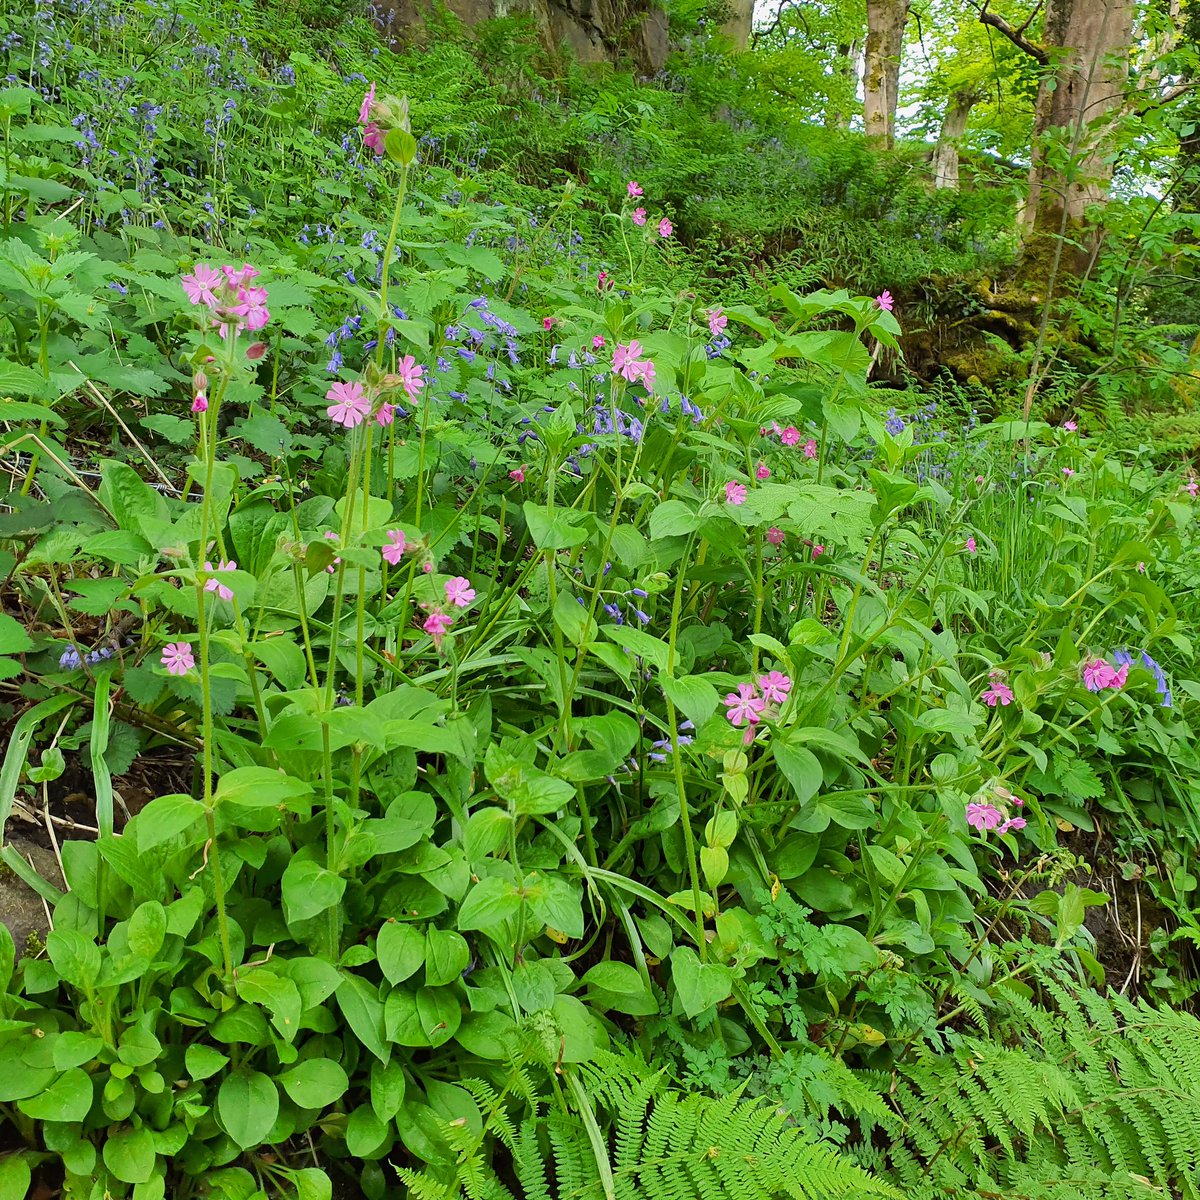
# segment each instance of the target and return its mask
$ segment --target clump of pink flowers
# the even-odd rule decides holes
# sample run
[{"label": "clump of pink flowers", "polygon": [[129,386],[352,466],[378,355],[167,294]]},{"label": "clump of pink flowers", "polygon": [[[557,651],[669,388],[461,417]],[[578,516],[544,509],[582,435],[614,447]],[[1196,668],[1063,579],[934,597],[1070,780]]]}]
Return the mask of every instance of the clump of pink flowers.
[{"label": "clump of pink flowers", "polygon": [[997,670],[990,673],[989,686],[983,691],[980,698],[985,705],[993,708],[997,706],[1006,707],[1013,703],[1015,695],[1007,683],[1005,672]]},{"label": "clump of pink flowers", "polygon": [[656,376],[654,365],[649,359],[640,359],[643,349],[637,340],[633,339],[626,345],[617,343],[613,352],[613,372],[630,382],[641,382],[648,392],[653,392]]},{"label": "clump of pink flowers", "polygon": [[1097,657],[1086,661],[1081,672],[1086,689],[1093,692],[1110,689],[1118,690],[1124,687],[1128,673],[1128,664],[1123,664],[1118,668],[1105,659]]},{"label": "clump of pink flowers", "polygon": [[[1020,816],[1010,817],[1003,810],[990,800],[976,799],[967,804],[965,812],[966,823],[983,835],[994,830],[999,836],[1025,828],[1027,823],[1026,819]],[[1005,803],[1010,802],[1016,807],[1022,807],[1024,802],[1002,786],[996,786],[982,795],[992,795],[997,799]]]},{"label": "clump of pink flowers", "polygon": [[726,719],[736,728],[744,728],[743,744],[748,745],[754,741],[757,726],[765,716],[769,717],[786,701],[792,689],[793,683],[790,677],[780,671],[774,670],[758,677],[754,682],[744,682],[737,685],[736,691],[728,693],[723,701],[726,707]]},{"label": "clump of pink flowers", "polygon": [[239,268],[228,265],[217,268],[205,263],[198,263],[191,272],[181,276],[181,285],[191,304],[205,306],[212,314],[212,324],[223,338],[246,330],[255,331],[265,328],[270,318],[267,302],[268,294],[265,288],[251,285],[260,272],[248,263]]}]

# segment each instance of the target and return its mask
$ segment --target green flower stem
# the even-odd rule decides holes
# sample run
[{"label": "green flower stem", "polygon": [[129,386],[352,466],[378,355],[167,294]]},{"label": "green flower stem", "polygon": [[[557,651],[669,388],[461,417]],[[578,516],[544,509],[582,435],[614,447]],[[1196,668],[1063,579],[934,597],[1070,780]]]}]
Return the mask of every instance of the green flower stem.
[{"label": "green flower stem", "polygon": [[[707,960],[708,948],[704,928],[704,893],[701,887],[697,853],[682,765],[682,756],[678,751],[678,718],[674,703],[667,696],[667,716],[672,748],[673,771],[695,908],[694,912],[697,949],[702,962]],[[694,530],[689,536],[677,567],[676,584],[673,597],[667,659],[667,677],[673,676],[675,666],[677,635],[682,607],[683,586],[687,566],[695,539]]]}]

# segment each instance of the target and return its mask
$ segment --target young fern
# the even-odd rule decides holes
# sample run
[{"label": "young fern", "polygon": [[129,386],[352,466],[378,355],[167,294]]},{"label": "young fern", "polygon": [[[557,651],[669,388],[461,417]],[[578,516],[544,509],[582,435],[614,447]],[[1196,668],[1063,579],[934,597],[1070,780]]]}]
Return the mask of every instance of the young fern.
[{"label": "young fern", "polygon": [[991,1037],[963,1037],[949,1054],[926,1051],[901,1070],[891,1097],[897,1116],[885,1126],[893,1141],[887,1156],[894,1177],[915,1197],[954,1194],[962,1196],[1016,1195],[1059,1200],[1083,1200],[1151,1190],[1188,1200],[1200,1198],[1200,1022],[1190,1015],[1087,992],[1076,994],[1052,979],[1045,986],[1054,1007],[1043,1007],[1017,996],[1013,1001],[1014,1016]]},{"label": "young fern", "polygon": [[575,1110],[558,1110],[515,1126],[508,1117],[489,1121],[484,1138],[447,1127],[447,1136],[459,1155],[452,1178],[400,1169],[400,1178],[418,1200],[827,1200],[831,1198],[900,1197],[900,1193],[827,1147],[808,1138],[780,1112],[763,1103],[744,1099],[737,1093],[717,1098],[679,1093],[634,1058],[604,1055],[578,1072],[583,1094],[591,1101],[605,1138],[609,1162],[599,1165],[585,1119]]}]

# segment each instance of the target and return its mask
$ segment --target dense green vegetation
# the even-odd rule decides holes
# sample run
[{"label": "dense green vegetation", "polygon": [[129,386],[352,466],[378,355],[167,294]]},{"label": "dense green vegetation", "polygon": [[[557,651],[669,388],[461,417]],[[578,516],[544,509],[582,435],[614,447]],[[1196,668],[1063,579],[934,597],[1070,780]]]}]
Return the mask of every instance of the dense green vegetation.
[{"label": "dense green vegetation", "polygon": [[[700,31],[720,14],[680,5],[670,15],[679,47],[658,79],[570,63],[513,16],[466,31],[442,13],[418,46],[394,54],[358,14],[270,4],[9,0],[0,17],[4,157],[0,188],[0,418],[2,422],[0,870],[44,904],[45,926],[15,940],[0,923],[0,1196],[476,1200],[773,1200],[778,1197],[1087,1197],[1200,1195],[1200,1027],[1195,1016],[1200,830],[1194,416],[1186,116],[1138,113],[1114,197],[1056,232],[1019,232],[1014,203],[1031,128],[1000,101],[1035,93],[1038,74],[1001,54],[962,146],[963,186],[934,188],[921,131],[979,48],[934,5],[933,62],[897,131],[843,129],[854,91],[820,57],[863,17],[849,7],[778,19],[744,55]],[[1186,76],[1186,39],[1155,44],[1161,85]],[[1140,50],[1166,26],[1147,8]]]}]

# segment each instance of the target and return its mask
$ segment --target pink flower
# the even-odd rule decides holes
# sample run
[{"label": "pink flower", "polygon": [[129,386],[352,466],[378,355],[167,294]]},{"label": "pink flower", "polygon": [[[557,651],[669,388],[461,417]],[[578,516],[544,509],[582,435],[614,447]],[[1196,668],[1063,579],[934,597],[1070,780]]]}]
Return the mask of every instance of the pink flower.
[{"label": "pink flower", "polygon": [[464,577],[454,577],[444,584],[447,603],[459,608],[467,608],[476,596],[476,591],[470,585],[469,580]]},{"label": "pink flower", "polygon": [[207,397],[203,391],[196,393],[191,409],[192,413],[201,413],[206,412],[209,406]]},{"label": "pink flower", "polygon": [[449,631],[453,623],[453,617],[448,614],[439,611],[435,611],[428,616],[422,626],[423,630],[432,637],[435,649],[440,653],[443,636]]},{"label": "pink flower", "polygon": [[[326,572],[331,575],[336,573],[335,567],[342,563],[340,556],[335,556],[332,563],[326,567]],[[327,540],[336,542],[340,540],[338,533],[331,531],[326,531],[323,536]]]},{"label": "pink flower", "polygon": [[728,481],[725,486],[725,498],[727,502],[735,506],[739,506],[745,503],[747,495],[747,486],[737,481]]},{"label": "pink flower", "polygon": [[723,331],[727,327],[728,319],[720,307],[709,310],[707,313],[707,318],[711,336],[715,338],[720,336]]},{"label": "pink flower", "polygon": [[972,802],[966,806],[966,821],[968,825],[974,827],[982,833],[995,829],[1003,821],[1003,814],[991,804]]},{"label": "pink flower", "polygon": [[893,311],[894,305],[894,300],[889,291],[885,290],[875,299],[875,303],[879,309],[889,312]]},{"label": "pink flower", "polygon": [[766,539],[771,545],[778,546],[782,544],[785,539],[785,535],[783,531],[777,527],[771,526],[766,533]]},{"label": "pink flower", "polygon": [[1066,432],[1071,433],[1076,432],[1078,427],[1076,421],[1071,418],[1063,423],[1063,428]]},{"label": "pink flower", "polygon": [[216,308],[217,298],[214,289],[222,283],[222,273],[207,264],[200,263],[196,265],[192,273],[181,276],[181,284],[190,302],[194,304],[202,304],[210,308]]},{"label": "pink flower", "polygon": [[543,318],[542,324],[545,331],[549,331],[555,326],[555,317],[547,316]]},{"label": "pink flower", "polygon": [[764,699],[771,704],[783,704],[792,689],[793,683],[789,676],[778,671],[772,671],[756,679]]},{"label": "pink flower", "polygon": [[425,384],[423,377],[424,367],[417,363],[412,355],[405,355],[397,363],[397,371],[405,391],[411,400],[417,400],[419,392],[424,388]]},{"label": "pink flower", "polygon": [[1005,682],[993,680],[981,695],[981,699],[988,707],[1007,706],[1013,702],[1015,695]]},{"label": "pink flower", "polygon": [[375,123],[371,122],[366,125],[363,132],[363,142],[378,158],[384,154],[384,138],[382,132]]},{"label": "pink flower", "polygon": [[641,382],[648,392],[653,392],[656,379],[656,370],[654,364],[648,359],[639,361],[631,365],[631,369],[634,373],[633,378]]},{"label": "pink flower", "polygon": [[375,99],[375,84],[372,82],[364,96],[360,109],[358,120],[360,124],[365,125],[369,123],[371,108]]},{"label": "pink flower", "polygon": [[593,349],[598,350],[603,348],[606,344],[605,338],[601,335],[595,335],[592,340]]},{"label": "pink flower", "polygon": [[798,444],[800,440],[800,432],[795,426],[787,426],[780,434],[780,439],[783,445],[788,446],[794,446]]},{"label": "pink flower", "polygon": [[636,226],[643,226],[646,224],[647,217],[646,210],[642,206],[634,209],[631,215],[631,219]]},{"label": "pink flower", "polygon": [[238,303],[232,306],[229,311],[243,318],[245,327],[251,331],[262,329],[268,323],[270,314],[266,305],[267,293],[266,288],[240,288],[238,294]]},{"label": "pink flower", "polygon": [[353,428],[360,424],[370,413],[370,404],[361,383],[356,381],[349,383],[338,382],[332,385],[326,394],[327,399],[335,402],[327,407],[327,414],[334,423]]},{"label": "pink flower", "polygon": [[394,419],[394,406],[387,402],[383,402],[375,413],[375,419],[380,426],[387,426],[391,425]]},{"label": "pink flower", "polygon": [[228,265],[221,267],[229,287],[236,292],[248,286],[252,280],[258,277],[260,273],[256,268],[244,262],[240,269]]},{"label": "pink flower", "polygon": [[813,459],[817,457],[818,453],[818,446],[815,439],[809,439],[805,444],[803,448],[803,453],[806,459]]},{"label": "pink flower", "polygon": [[1065,477],[1069,478],[1073,476],[1075,472],[1072,468],[1063,466],[1062,473]]},{"label": "pink flower", "polygon": [[597,285],[597,289],[602,292],[611,288],[614,282],[613,278],[606,272],[602,270],[598,273]]},{"label": "pink flower", "polygon": [[1011,831],[1015,831],[1025,828],[1027,823],[1025,819],[1021,817],[1007,819],[997,830],[998,835],[1003,835]]},{"label": "pink flower", "polygon": [[1012,802],[1017,808],[1023,807],[1025,802],[1022,798],[1018,797],[1013,797]]},{"label": "pink flower", "polygon": [[658,232],[661,238],[666,239],[672,235],[673,231],[673,226],[671,222],[668,218],[664,217],[660,220],[658,227]]},{"label": "pink flower", "polygon": [[761,481],[768,479],[771,475],[771,471],[764,462],[760,461],[757,465],[755,471],[755,477]]},{"label": "pink flower", "polygon": [[976,540],[973,536],[969,536],[965,542],[965,549],[971,554],[975,554],[977,551],[977,545]]},{"label": "pink flower", "polygon": [[1119,670],[1103,659],[1097,658],[1085,663],[1082,674],[1085,687],[1090,691],[1095,692],[1106,689],[1119,689],[1123,687],[1127,677],[1128,665],[1123,665]]},{"label": "pink flower", "polygon": [[184,676],[195,667],[195,661],[193,653],[188,643],[182,642],[175,642],[165,645],[160,660],[161,665],[173,676]]},{"label": "pink flower", "polygon": [[387,530],[386,534],[388,541],[381,549],[381,556],[388,563],[394,566],[399,564],[406,549],[406,537],[402,530]]},{"label": "pink flower", "polygon": [[525,464],[522,464],[521,466],[509,472],[509,477],[516,482],[521,483],[525,483]]},{"label": "pink flower", "polygon": [[642,351],[640,344],[635,338],[628,345],[616,344],[613,355],[613,369],[615,373],[632,382],[638,379],[640,372],[638,357]]},{"label": "pink flower", "polygon": [[1194,471],[1189,471],[1189,475],[1188,482],[1184,485],[1189,495],[1195,498],[1200,492],[1200,482],[1198,482]]},{"label": "pink flower", "polygon": [[739,728],[744,722],[752,726],[759,722],[761,713],[766,707],[766,702],[757,696],[755,686],[747,681],[737,685],[737,692],[728,693],[723,701],[727,708],[726,716],[732,725]]},{"label": "pink flower", "polygon": [[[216,592],[220,600],[231,601],[234,597],[233,591],[214,577],[208,579],[204,585],[204,592]],[[222,560],[215,569],[211,562],[205,562],[204,568],[207,572],[236,570],[237,566],[236,561],[226,561]]]},{"label": "pink flower", "polygon": [[643,194],[643,190],[639,183],[635,180],[630,180],[627,184],[627,193],[630,198],[640,198]]},{"label": "pink flower", "polygon": [[812,546],[812,555],[814,559],[820,556],[824,553],[825,548],[822,544],[814,543]]},{"label": "pink flower", "polygon": [[985,481],[984,476],[980,475],[975,476],[975,481],[977,485],[983,485]]},{"label": "pink flower", "polygon": [[1141,574],[1145,574],[1146,570],[1146,563],[1143,561],[1139,561],[1136,565],[1137,572]]}]

